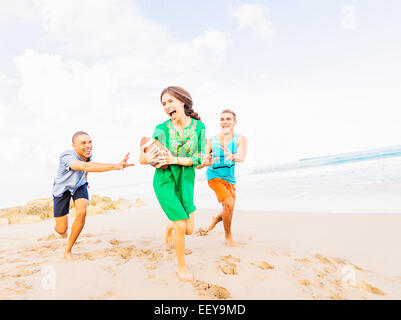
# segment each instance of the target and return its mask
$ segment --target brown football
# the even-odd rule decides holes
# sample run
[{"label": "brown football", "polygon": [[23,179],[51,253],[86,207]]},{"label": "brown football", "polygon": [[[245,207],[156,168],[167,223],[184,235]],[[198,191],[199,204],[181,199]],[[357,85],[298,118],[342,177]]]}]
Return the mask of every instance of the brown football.
[{"label": "brown football", "polygon": [[[141,149],[145,144],[144,152],[146,152],[152,148],[155,145],[158,150],[158,152],[157,156],[162,156],[167,154],[167,148],[162,144],[158,141],[152,138],[148,137],[142,137],[140,141],[140,145]],[[158,162],[150,162],[149,164],[155,167],[157,166]],[[167,169],[169,165],[165,165],[160,168],[161,169]]]}]

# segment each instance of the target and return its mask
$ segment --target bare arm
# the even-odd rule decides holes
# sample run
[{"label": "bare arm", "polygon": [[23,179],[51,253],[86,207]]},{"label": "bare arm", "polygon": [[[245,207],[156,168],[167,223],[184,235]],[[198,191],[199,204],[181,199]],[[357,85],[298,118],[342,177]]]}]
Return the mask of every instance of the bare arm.
[{"label": "bare arm", "polygon": [[189,157],[173,157],[169,149],[168,152],[167,156],[163,158],[157,158],[159,161],[157,167],[158,168],[163,167],[161,166],[175,164],[183,166],[192,166],[193,164],[192,159]]},{"label": "bare arm", "polygon": [[217,159],[212,160],[212,158],[213,154],[211,153],[213,145],[212,140],[213,139],[209,138],[206,143],[205,150],[204,158],[203,159],[202,164],[201,164],[195,168],[197,169],[201,169],[205,167],[210,166],[213,162],[217,160]]},{"label": "bare arm", "polygon": [[95,162],[90,162],[80,161],[78,160],[71,163],[70,167],[72,170],[90,172],[102,172],[114,170],[120,170],[130,166],[133,166],[135,164],[131,164],[127,163],[129,155],[129,152],[120,163],[110,164]]},{"label": "bare arm", "polygon": [[233,161],[236,162],[242,162],[245,160],[247,153],[247,140],[245,136],[239,136],[239,138],[237,142],[237,153],[233,154]]}]

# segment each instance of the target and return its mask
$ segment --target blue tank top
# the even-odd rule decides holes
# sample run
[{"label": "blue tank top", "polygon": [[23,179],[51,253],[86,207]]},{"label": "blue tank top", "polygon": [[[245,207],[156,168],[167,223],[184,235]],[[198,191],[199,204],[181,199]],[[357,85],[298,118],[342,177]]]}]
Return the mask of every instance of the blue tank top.
[{"label": "blue tank top", "polygon": [[[220,143],[215,135],[212,139],[213,144],[212,151],[214,154],[213,158],[219,157],[211,166],[207,167],[206,176],[208,181],[215,178],[219,178],[224,180],[232,184],[236,184],[235,171],[235,162],[226,160],[224,155],[224,151],[220,149]],[[238,135],[235,133],[232,140],[228,144],[226,147],[233,154],[237,153],[237,141]]]}]

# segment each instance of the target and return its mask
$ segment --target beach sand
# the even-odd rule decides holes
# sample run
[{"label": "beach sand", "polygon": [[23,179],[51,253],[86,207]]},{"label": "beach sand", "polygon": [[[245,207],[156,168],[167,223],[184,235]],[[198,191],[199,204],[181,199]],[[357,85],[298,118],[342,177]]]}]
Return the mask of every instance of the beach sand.
[{"label": "beach sand", "polygon": [[85,227],[73,249],[81,258],[75,262],[62,260],[66,240],[52,236],[53,218],[36,223],[0,225],[0,299],[246,299],[401,299],[401,214],[342,214],[235,211],[232,228],[234,237],[240,246],[234,248],[225,246],[223,227],[221,223],[208,234],[199,229],[206,229],[216,211],[203,209],[196,211],[195,234],[186,237],[186,261],[195,278],[194,282],[180,282],[175,275],[176,259],[173,251],[165,248],[163,239],[165,216],[161,210],[143,207],[112,211],[101,215],[87,216]]}]

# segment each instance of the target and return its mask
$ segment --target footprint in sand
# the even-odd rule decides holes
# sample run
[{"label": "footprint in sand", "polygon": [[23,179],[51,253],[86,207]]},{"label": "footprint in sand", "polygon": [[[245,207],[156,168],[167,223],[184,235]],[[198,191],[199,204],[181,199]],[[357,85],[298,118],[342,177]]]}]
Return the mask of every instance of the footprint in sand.
[{"label": "footprint in sand", "polygon": [[279,256],[279,254],[277,251],[273,250],[270,250],[269,248],[268,253],[269,254],[273,256]]},{"label": "footprint in sand", "polygon": [[225,274],[230,275],[238,275],[237,266],[235,263],[232,262],[240,262],[240,259],[235,257],[231,255],[226,255],[228,256],[222,256],[220,259],[221,262],[220,262],[218,266],[221,271]]},{"label": "footprint in sand", "polygon": [[26,290],[28,290],[32,289],[32,285],[28,284],[26,281],[20,280],[22,281],[16,281],[16,284],[18,288],[22,288]]},{"label": "footprint in sand", "polygon": [[320,254],[315,254],[315,258],[321,262],[321,263],[328,264],[332,262],[327,258]]},{"label": "footprint in sand", "polygon": [[164,254],[159,250],[153,250],[149,258],[147,258],[151,261],[159,262],[164,256]]},{"label": "footprint in sand", "polygon": [[235,257],[230,254],[231,255],[223,256],[222,255],[221,260],[230,261],[238,262],[242,261],[240,259]]},{"label": "footprint in sand", "polygon": [[29,276],[37,273],[41,271],[40,268],[36,267],[27,268],[27,266],[20,266],[19,269],[24,268],[23,270],[19,270],[16,274],[15,273],[12,277],[16,278],[21,277]]},{"label": "footprint in sand", "polygon": [[96,235],[95,234],[87,233],[88,234],[83,234],[82,237],[95,237]]},{"label": "footprint in sand", "polygon": [[109,241],[110,244],[114,246],[118,246],[120,243],[121,242],[116,239],[113,239]]},{"label": "footprint in sand", "polygon": [[204,229],[200,228],[194,233],[197,235],[202,236],[206,236],[208,235],[208,231]]},{"label": "footprint in sand", "polygon": [[274,266],[269,264],[269,263],[265,261],[261,261],[256,263],[251,263],[251,265],[254,265],[258,267],[263,270],[267,270],[276,268]]},{"label": "footprint in sand", "polygon": [[218,266],[219,268],[224,274],[229,275],[236,275],[238,274],[237,269],[237,265],[233,263],[227,262],[223,262],[225,263],[220,263]]},{"label": "footprint in sand", "polygon": [[304,263],[311,263],[311,260],[307,258],[295,258],[294,261]]},{"label": "footprint in sand", "polygon": [[310,281],[305,279],[300,279],[302,280],[298,280],[298,283],[304,286],[310,286],[311,284],[311,282]]},{"label": "footprint in sand", "polygon": [[[169,254],[173,254],[175,251],[173,246],[169,246],[164,250]],[[192,250],[188,249],[185,249],[184,253],[185,255],[189,255],[192,254]]]},{"label": "footprint in sand", "polygon": [[383,296],[387,294],[386,293],[380,289],[364,281],[358,281],[358,283],[356,287],[364,290],[374,294]]},{"label": "footprint in sand", "polygon": [[36,241],[44,241],[57,240],[62,239],[61,237],[54,235],[56,234],[52,234],[46,237],[36,239],[38,240]]},{"label": "footprint in sand", "polygon": [[19,262],[25,263],[29,261],[22,259],[18,258],[14,260],[9,260],[10,263],[21,263]]},{"label": "footprint in sand", "polygon": [[230,293],[226,288],[208,283],[204,282],[205,281],[195,280],[197,281],[193,281],[193,285],[196,290],[197,290],[199,295],[204,296],[206,296],[213,299],[227,299],[231,298],[231,294]]},{"label": "footprint in sand", "polygon": [[107,267],[103,267],[103,271],[104,270],[107,272],[112,273],[113,277],[117,275],[116,272],[116,270],[111,266],[105,266]]}]

